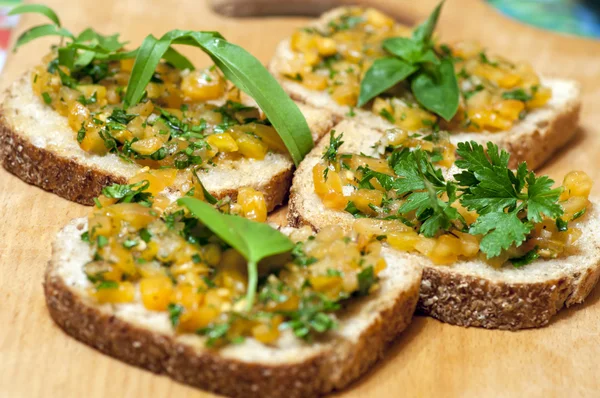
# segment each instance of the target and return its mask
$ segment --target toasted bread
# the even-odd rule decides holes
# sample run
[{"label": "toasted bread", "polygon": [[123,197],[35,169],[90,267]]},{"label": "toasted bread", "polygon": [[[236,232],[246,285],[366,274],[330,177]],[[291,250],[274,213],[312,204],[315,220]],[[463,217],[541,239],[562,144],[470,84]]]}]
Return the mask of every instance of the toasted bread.
[{"label": "toasted bread", "polygon": [[[506,329],[519,329],[543,326],[562,308],[583,302],[600,278],[600,237],[597,233],[600,223],[600,211],[595,203],[576,227],[582,230],[582,237],[576,242],[577,252],[551,260],[538,260],[521,268],[515,268],[509,265],[496,269],[481,260],[461,261],[449,266],[435,265],[427,258],[418,254],[397,251],[396,257],[400,261],[424,267],[418,310],[445,322],[458,325]],[[347,212],[333,210],[325,207],[314,189],[312,169],[319,161],[328,144],[324,139],[302,162],[295,174],[290,195],[288,219],[291,226],[310,225],[316,230],[328,225],[338,225],[350,231],[355,218]],[[383,136],[378,131],[361,125],[353,121],[345,121],[334,127],[338,133],[343,133],[344,144],[339,148],[340,152],[352,152],[375,156],[375,150],[371,147]]]},{"label": "toasted bread", "polygon": [[[542,78],[542,84],[552,89],[552,97],[545,106],[530,111],[524,118],[507,131],[489,132],[452,132],[450,140],[454,143],[473,140],[479,143],[493,142],[511,154],[511,167],[515,167],[519,162],[526,161],[531,169],[536,169],[549,159],[576,134],[581,104],[579,84],[575,81],[552,78]],[[376,129],[383,130],[395,127],[390,122],[368,110],[359,108],[351,110],[354,116],[349,116],[350,108],[336,103],[327,92],[310,90],[299,83],[284,77],[286,67],[295,56],[290,46],[290,39],[286,39],[279,44],[269,66],[270,70],[293,99],[321,109],[326,109],[332,112],[338,121],[351,118]],[[328,22],[346,12],[347,7],[340,7],[323,14],[318,20],[310,25],[318,28],[326,26]]]},{"label": "toasted bread", "polygon": [[[11,85],[5,95],[0,118],[0,154],[4,168],[25,181],[78,203],[90,205],[104,186],[116,183],[123,184],[142,169],[140,165],[124,161],[114,154],[100,156],[88,153],[81,149],[75,138],[75,134],[68,124],[67,119],[42,102],[42,100],[33,93],[28,72]],[[228,196],[235,200],[238,187],[249,186],[263,192],[269,211],[283,202],[287,195],[294,167],[291,159],[287,154],[270,152],[263,160],[245,159],[223,162],[208,172],[200,174],[202,181],[210,193],[219,198]],[[318,110],[306,105],[298,104],[307,121],[316,142],[333,124],[330,112]]]},{"label": "toasted bread", "polygon": [[263,345],[250,337],[240,344],[217,349],[205,348],[205,337],[192,334],[175,335],[166,312],[153,312],[145,309],[142,304],[98,304],[89,297],[88,290],[91,286],[83,271],[83,265],[93,257],[90,246],[82,242],[80,236],[87,228],[87,219],[75,219],[58,234],[53,246],[53,255],[46,272],[44,285],[46,300],[51,316],[66,333],[106,354],[157,373],[164,373],[178,381],[211,391],[236,397],[249,396],[290,397],[314,396],[342,388],[362,374],[383,355],[385,346],[408,326],[416,305],[422,269],[397,260],[387,248],[383,252],[389,266],[380,274],[380,290],[365,297],[353,300],[339,314],[339,328],[312,342],[305,342],[297,338],[288,330],[283,333],[276,345]]}]

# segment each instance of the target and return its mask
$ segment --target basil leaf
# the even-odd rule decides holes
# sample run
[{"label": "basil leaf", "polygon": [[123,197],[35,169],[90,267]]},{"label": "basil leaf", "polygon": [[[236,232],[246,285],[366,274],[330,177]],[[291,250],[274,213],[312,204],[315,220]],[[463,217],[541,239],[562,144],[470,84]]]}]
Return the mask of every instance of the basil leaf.
[{"label": "basil leaf", "polygon": [[295,245],[287,236],[266,224],[256,222],[237,216],[220,213],[209,204],[194,198],[187,197],[179,199],[176,203],[187,207],[193,216],[199,219],[205,226],[240,253],[248,262],[248,288],[246,296],[246,304],[248,310],[252,308],[258,284],[258,274],[257,265],[260,260],[273,255],[291,251]]},{"label": "basil leaf", "polygon": [[431,63],[435,65],[439,65],[441,62],[438,57],[433,50],[429,49],[420,55],[415,61],[415,63]]},{"label": "basil leaf", "polygon": [[367,71],[361,82],[360,92],[357,106],[363,106],[370,100],[405,79],[418,69],[416,67],[394,57],[385,57],[377,59]]},{"label": "basil leaf", "polygon": [[453,64],[450,60],[444,58],[439,65],[419,72],[412,81],[411,88],[418,102],[425,108],[430,111],[439,115],[449,122],[458,110],[459,100],[459,90]]},{"label": "basil leaf", "polygon": [[401,58],[409,63],[414,63],[420,58],[422,53],[423,53],[424,47],[423,43],[414,41],[410,38],[402,37],[395,37],[393,38],[389,38],[383,41],[382,45],[385,50],[394,55]]},{"label": "basil leaf", "polygon": [[19,47],[33,40],[41,37],[50,36],[59,36],[74,39],[73,35],[67,30],[56,25],[50,24],[44,25],[39,25],[32,28],[22,33],[17,40],[14,47],[14,52]]},{"label": "basil leaf", "polygon": [[432,49],[426,49],[424,44],[405,37],[398,37],[387,39],[383,42],[384,49],[411,64],[424,63],[429,62],[438,65],[440,61],[435,53]]},{"label": "basil leaf", "polygon": [[171,44],[179,44],[190,45],[201,49],[208,54],[216,65],[233,84],[253,98],[265,114],[282,139],[296,165],[300,162],[313,146],[313,142],[310,130],[302,113],[260,61],[240,47],[228,42],[218,32],[202,32],[174,30],[165,34],[159,40],[149,35],[144,41],[137,54],[124,102],[129,106],[135,105],[141,99],[157,65],[164,56]]},{"label": "basil leaf", "polygon": [[38,4],[25,4],[16,7],[9,11],[7,15],[9,16],[22,14],[27,13],[37,13],[45,16],[51,20],[56,26],[60,27],[61,25],[59,18],[55,12],[50,8],[44,5]]},{"label": "basil leaf", "polygon": [[420,25],[413,31],[412,38],[423,43],[426,43],[430,41],[433,33],[437,24],[442,7],[444,3],[444,0],[442,0],[430,15],[427,20]]}]

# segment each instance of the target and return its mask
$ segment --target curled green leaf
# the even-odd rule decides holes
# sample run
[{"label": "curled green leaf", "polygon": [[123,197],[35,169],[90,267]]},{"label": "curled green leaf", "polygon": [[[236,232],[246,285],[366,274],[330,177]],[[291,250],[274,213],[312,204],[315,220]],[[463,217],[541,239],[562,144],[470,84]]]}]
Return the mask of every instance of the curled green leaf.
[{"label": "curled green leaf", "polygon": [[252,308],[257,287],[258,279],[257,265],[260,260],[273,255],[291,251],[294,247],[294,243],[284,234],[266,224],[256,222],[237,216],[220,213],[209,204],[197,199],[187,197],[178,200],[178,204],[187,207],[193,216],[197,218],[208,228],[220,238],[240,253],[248,261],[248,285],[246,297],[246,303],[248,311]]},{"label": "curled green leaf", "polygon": [[60,27],[61,25],[60,21],[56,13],[52,9],[47,6],[40,4],[24,4],[16,7],[9,11],[7,15],[11,16],[14,15],[18,15],[28,13],[36,13],[45,16],[53,22],[56,26]]},{"label": "curled green leaf", "polygon": [[288,150],[296,166],[313,147],[312,135],[304,117],[296,105],[283,90],[279,84],[266,69],[259,60],[240,47],[228,42],[218,32],[203,32],[174,30],[167,33],[158,39],[150,35],[143,42],[137,54],[124,101],[129,106],[133,105],[140,101],[156,67],[172,44],[180,44],[193,46],[201,49],[210,56],[212,60],[224,74],[226,78],[256,101],[282,139]]},{"label": "curled green leaf", "polygon": [[14,47],[14,51],[21,46],[35,39],[48,36],[57,36],[69,38],[74,39],[73,35],[67,30],[56,25],[52,24],[45,24],[36,26],[22,33],[17,40]]}]

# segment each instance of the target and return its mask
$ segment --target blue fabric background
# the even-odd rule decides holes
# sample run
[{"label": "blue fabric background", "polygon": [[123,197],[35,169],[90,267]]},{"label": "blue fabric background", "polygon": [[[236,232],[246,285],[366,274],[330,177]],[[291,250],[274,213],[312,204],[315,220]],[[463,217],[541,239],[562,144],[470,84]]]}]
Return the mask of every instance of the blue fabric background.
[{"label": "blue fabric background", "polygon": [[522,22],[542,28],[564,33],[583,36],[600,38],[600,0],[486,0],[493,6],[503,13]]}]

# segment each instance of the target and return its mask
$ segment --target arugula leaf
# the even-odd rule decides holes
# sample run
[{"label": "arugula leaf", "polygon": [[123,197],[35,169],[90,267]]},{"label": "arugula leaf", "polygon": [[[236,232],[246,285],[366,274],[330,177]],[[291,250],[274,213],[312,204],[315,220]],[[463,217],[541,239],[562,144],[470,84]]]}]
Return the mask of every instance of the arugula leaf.
[{"label": "arugula leaf", "polygon": [[376,60],[367,71],[361,82],[360,91],[357,106],[361,107],[373,98],[405,79],[417,70],[418,68],[399,59],[392,57],[384,57]]},{"label": "arugula leaf", "polygon": [[41,37],[50,36],[58,36],[73,39],[73,35],[67,30],[56,25],[50,24],[36,26],[27,30],[20,35],[17,40],[14,47],[13,51],[15,51],[21,46],[33,40]]},{"label": "arugula leaf", "polygon": [[500,212],[491,212],[486,214],[479,216],[469,229],[469,233],[475,235],[479,234],[484,235],[480,243],[480,249],[490,258],[500,255],[502,251],[507,249],[514,244],[518,247],[526,238],[533,228],[532,222],[524,222],[517,216],[515,212],[508,213]]},{"label": "arugula leaf", "polygon": [[449,59],[443,59],[439,65],[433,65],[419,72],[412,81],[411,86],[412,91],[419,103],[428,110],[439,115],[447,121],[451,120],[457,112],[459,103],[459,88],[453,64]]},{"label": "arugula leaf", "polygon": [[310,150],[313,146],[312,136],[306,120],[297,106],[283,90],[277,81],[257,59],[242,48],[227,41],[219,34],[215,32],[202,32],[174,30],[157,39],[151,35],[147,36],[138,51],[124,101],[129,106],[137,104],[142,97],[147,85],[150,81],[158,64],[172,44],[179,44],[190,45],[201,49],[208,54],[216,65],[233,84],[253,98],[265,114],[282,139],[288,150],[293,161],[297,165]]},{"label": "arugula leaf", "polygon": [[248,288],[246,296],[246,303],[248,311],[252,308],[257,288],[258,278],[257,263],[265,257],[290,251],[294,248],[294,243],[285,235],[266,224],[254,222],[238,216],[223,214],[216,210],[211,205],[194,198],[186,197],[178,200],[177,203],[188,208],[193,216],[200,220],[205,226],[240,253],[248,262]]},{"label": "arugula leaf", "polygon": [[40,4],[22,4],[11,9],[7,14],[9,16],[22,14],[27,13],[37,13],[47,17],[49,19],[57,26],[60,27],[61,25],[59,18],[55,12],[50,8],[44,5]]}]

